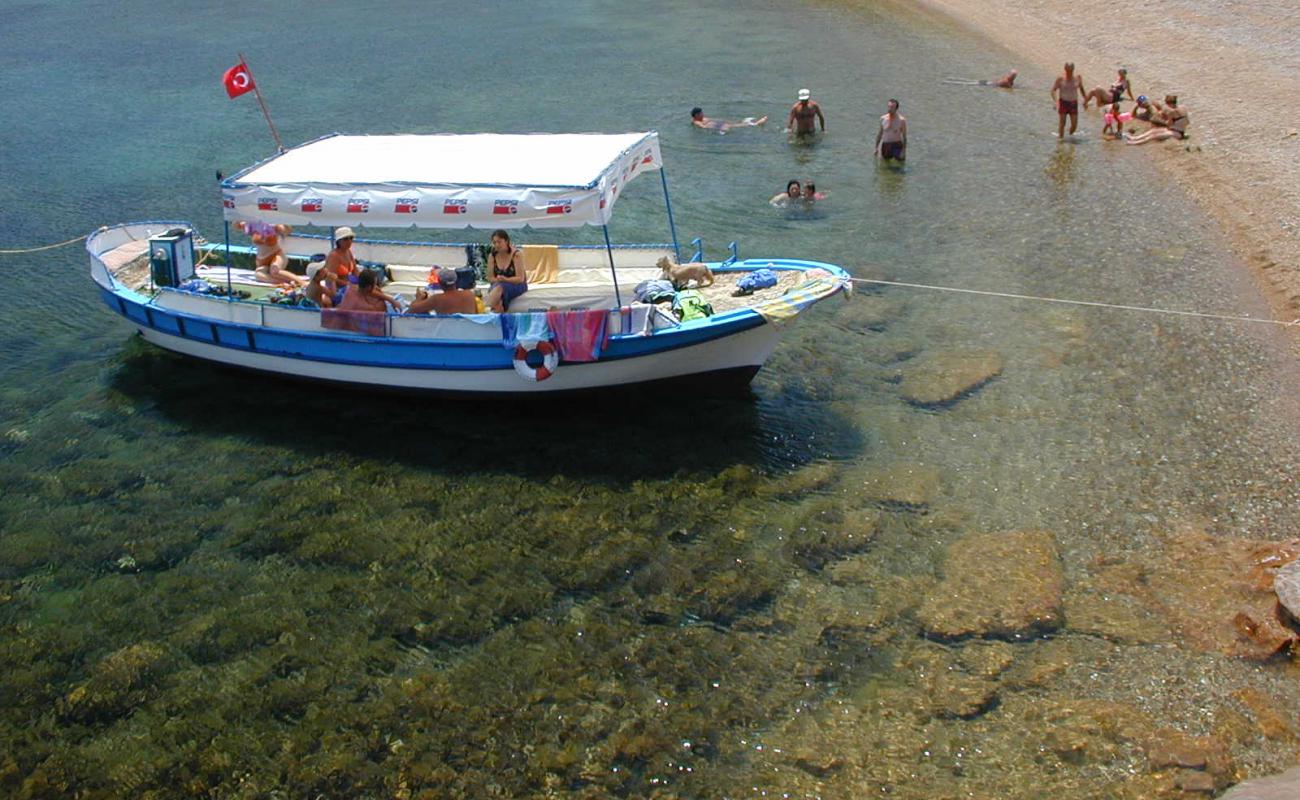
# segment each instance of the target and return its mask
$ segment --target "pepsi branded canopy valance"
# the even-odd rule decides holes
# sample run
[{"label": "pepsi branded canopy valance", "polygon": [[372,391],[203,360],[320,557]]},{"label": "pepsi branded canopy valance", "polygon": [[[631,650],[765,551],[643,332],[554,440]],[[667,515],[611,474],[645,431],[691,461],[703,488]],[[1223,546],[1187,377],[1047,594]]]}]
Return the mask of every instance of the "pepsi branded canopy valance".
[{"label": "pepsi branded canopy valance", "polygon": [[330,135],[285,151],[221,182],[225,220],[254,220],[292,225],[451,228],[571,227],[607,224],[616,200],[636,174],[662,166],[657,132],[616,134]]}]

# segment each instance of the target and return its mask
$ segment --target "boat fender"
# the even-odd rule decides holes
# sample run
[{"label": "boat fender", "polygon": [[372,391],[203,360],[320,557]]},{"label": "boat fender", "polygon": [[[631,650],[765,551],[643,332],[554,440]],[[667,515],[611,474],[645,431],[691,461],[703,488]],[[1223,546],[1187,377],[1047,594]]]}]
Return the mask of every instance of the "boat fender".
[{"label": "boat fender", "polygon": [[559,357],[556,347],[549,341],[538,341],[530,348],[521,343],[515,347],[513,363],[515,369],[520,376],[530,381],[539,382],[548,378],[555,373],[558,367]]}]

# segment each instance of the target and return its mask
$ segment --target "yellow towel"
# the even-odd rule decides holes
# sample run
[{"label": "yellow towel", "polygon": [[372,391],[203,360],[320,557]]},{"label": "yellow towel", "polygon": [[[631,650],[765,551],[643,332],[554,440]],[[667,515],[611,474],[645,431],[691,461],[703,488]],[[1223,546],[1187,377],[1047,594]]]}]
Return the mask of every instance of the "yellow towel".
[{"label": "yellow towel", "polygon": [[554,283],[558,275],[558,245],[525,245],[521,247],[524,255],[524,265],[527,275],[527,283],[532,284],[541,284]]}]

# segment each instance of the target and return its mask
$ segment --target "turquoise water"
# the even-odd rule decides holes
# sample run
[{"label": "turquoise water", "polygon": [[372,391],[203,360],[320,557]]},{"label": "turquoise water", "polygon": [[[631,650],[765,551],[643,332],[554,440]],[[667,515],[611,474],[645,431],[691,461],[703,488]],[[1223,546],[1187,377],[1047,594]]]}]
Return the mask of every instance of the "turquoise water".
[{"label": "turquoise water", "polygon": [[[1283,718],[1298,716],[1284,670],[1146,640],[1097,636],[1068,622],[1055,637],[1014,642],[995,702],[970,719],[926,711],[925,658],[950,668],[985,644],[924,640],[915,610],[944,568],[944,549],[972,533],[1032,528],[1053,532],[1070,592],[1117,553],[1161,559],[1161,534],[1190,528],[1225,537],[1283,539],[1297,529],[1295,369],[1276,330],[1239,324],[894,289],[825,304],[792,329],[747,398],[535,409],[526,404],[453,405],[277,383],[188,363],[145,345],[94,297],[84,254],[75,247],[0,262],[7,346],[0,356],[0,660],[0,787],[13,796],[568,796],[1008,796],[1088,797],[1101,784],[1140,797],[1152,773],[1095,742],[1085,756],[1037,744],[1076,733],[1061,710],[1073,702],[1115,703],[1142,713],[1141,725],[1223,737],[1244,775],[1288,765],[1287,741],[1231,732],[1247,688],[1275,698]],[[835,262],[865,277],[1233,314],[1267,313],[1209,223],[1152,169],[1149,152],[1099,142],[1100,120],[1086,115],[1079,144],[1055,143],[1044,75],[1020,65],[1027,90],[1008,93],[942,84],[944,76],[997,76],[1014,57],[940,22],[871,3],[681,3],[647,8],[596,2],[325,8],[302,3],[244,12],[205,6],[10,5],[0,10],[0,88],[13,100],[0,136],[0,247],[60,241],[109,222],[188,218],[214,239],[220,231],[215,171],[231,172],[272,152],[253,98],[225,99],[218,77],[243,51],[289,144],[330,132],[660,130],[681,239],[703,235],[714,258],[735,238],[743,256],[788,255]],[[949,406],[917,407],[899,394],[914,365],[952,350],[996,353],[1002,373]],[[657,182],[643,181],[625,196],[611,234],[624,241],[666,238]],[[913,130],[905,171],[879,170],[870,158],[874,118],[897,96]],[[803,85],[825,106],[829,134],[811,147],[791,146],[779,123]],[[903,466],[935,477],[918,504],[864,493],[859,476]],[[765,203],[790,178],[812,179],[830,196],[811,213],[782,213]],[[774,116],[766,128],[711,135],[688,125],[692,105],[715,117]]]}]

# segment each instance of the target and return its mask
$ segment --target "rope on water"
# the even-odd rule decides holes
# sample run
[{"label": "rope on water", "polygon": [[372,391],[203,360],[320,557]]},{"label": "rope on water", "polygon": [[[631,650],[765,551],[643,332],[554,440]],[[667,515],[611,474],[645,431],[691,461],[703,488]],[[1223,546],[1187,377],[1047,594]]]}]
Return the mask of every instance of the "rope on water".
[{"label": "rope on water", "polygon": [[1006,298],[1063,304],[1086,306],[1172,315],[1279,325],[1289,327],[1300,325],[1300,317],[1290,322],[1251,317],[1169,309],[1068,299],[942,286],[876,279],[852,278],[855,283],[873,284]]},{"label": "rope on water", "polygon": [[83,235],[69,240],[53,244],[29,248],[15,249],[0,249],[0,254],[21,254],[30,253],[59,248],[88,239],[88,235]]}]

